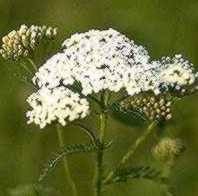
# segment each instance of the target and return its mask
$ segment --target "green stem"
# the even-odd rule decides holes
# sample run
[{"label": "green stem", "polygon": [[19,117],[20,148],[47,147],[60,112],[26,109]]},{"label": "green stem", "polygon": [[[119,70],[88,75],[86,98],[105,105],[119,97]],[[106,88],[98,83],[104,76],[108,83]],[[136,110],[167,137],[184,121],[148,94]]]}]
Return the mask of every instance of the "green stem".
[{"label": "green stem", "polygon": [[166,164],[168,165],[164,165],[163,170],[160,181],[161,192],[163,196],[174,196],[174,194],[171,188],[169,180],[170,175],[172,167],[172,165]]},{"label": "green stem", "polygon": [[89,95],[88,98],[89,98],[99,105],[101,108],[101,104],[103,104],[99,101],[101,100],[99,100],[93,96]]},{"label": "green stem", "polygon": [[132,157],[138,148],[147,138],[149,136],[156,125],[156,122],[152,122],[148,127],[145,132],[144,132],[142,136],[139,137],[131,147],[130,147],[128,152],[124,155],[119,164],[117,168],[116,169],[111,171],[104,180],[103,183],[106,184],[110,181],[111,181],[112,178],[117,170],[118,169],[125,165],[128,160]]},{"label": "green stem", "polygon": [[96,171],[96,188],[95,195],[97,196],[101,196],[102,190],[103,171],[103,164],[104,146],[104,138],[106,126],[107,120],[107,114],[105,110],[107,108],[108,102],[108,95],[105,91],[101,96],[101,101],[102,105],[101,108],[102,112],[99,117],[100,121],[99,138],[99,142],[97,154]]},{"label": "green stem", "polygon": [[31,75],[33,75],[32,71],[29,69],[27,65],[22,62],[21,65],[24,70]]},{"label": "green stem", "polygon": [[135,142],[129,149],[129,150],[121,160],[120,164],[121,166],[125,164],[129,159],[130,158],[131,158],[136,151],[139,146],[145,141],[152,131],[156,124],[154,121],[153,123],[151,123],[143,134],[143,135],[138,138]]},{"label": "green stem", "polygon": [[104,134],[106,126],[106,118],[107,118],[105,113],[102,113],[100,116],[100,134],[99,138],[100,142],[98,149],[97,156],[96,175],[96,196],[101,196],[102,185],[103,169],[103,156],[104,150],[103,152],[104,142]]},{"label": "green stem", "polygon": [[35,72],[37,72],[38,69],[35,63],[31,58],[27,58],[28,61],[32,66]]},{"label": "green stem", "polygon": [[[67,178],[67,182],[68,182],[72,190],[73,194],[73,196],[78,196],[78,194],[76,186],[73,180],[68,166],[68,162],[65,156],[63,159],[63,164],[65,172],[66,178]],[[56,127],[57,133],[59,144],[59,146],[62,147],[64,146],[64,143],[62,131],[60,127],[60,126],[57,125],[57,129]]]}]

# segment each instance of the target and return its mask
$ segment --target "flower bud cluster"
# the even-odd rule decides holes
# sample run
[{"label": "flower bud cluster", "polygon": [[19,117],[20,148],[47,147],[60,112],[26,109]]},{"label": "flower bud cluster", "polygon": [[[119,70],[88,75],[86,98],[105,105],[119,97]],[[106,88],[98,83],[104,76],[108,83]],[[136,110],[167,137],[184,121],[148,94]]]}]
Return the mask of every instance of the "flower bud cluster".
[{"label": "flower bud cluster", "polygon": [[148,94],[142,94],[144,95],[139,95],[131,97],[128,98],[121,102],[121,108],[125,110],[139,110],[144,113],[149,120],[170,120],[172,117],[172,110],[171,112],[172,101],[168,96],[164,95],[157,96]]},{"label": "flower bud cluster", "polygon": [[2,38],[2,47],[0,50],[0,54],[1,54],[3,58],[8,59],[17,60],[20,58],[26,57],[30,55],[36,48],[41,41],[45,39],[50,40],[55,38],[57,34],[57,28],[55,28],[44,26],[37,26],[33,25],[29,27],[26,25],[21,25],[19,29],[20,30],[14,30],[12,31]]}]

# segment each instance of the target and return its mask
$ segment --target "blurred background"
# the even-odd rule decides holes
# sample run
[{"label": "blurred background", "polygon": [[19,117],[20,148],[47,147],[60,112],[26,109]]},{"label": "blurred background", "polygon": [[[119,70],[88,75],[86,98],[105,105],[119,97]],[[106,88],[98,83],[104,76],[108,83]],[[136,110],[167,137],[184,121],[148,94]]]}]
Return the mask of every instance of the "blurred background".
[{"label": "blurred background", "polygon": [[[40,25],[44,24],[59,27],[60,32],[57,44],[73,33],[86,31],[93,28],[104,29],[111,27],[125,34],[130,38],[147,47],[153,59],[156,59],[164,55],[172,55],[175,53],[182,53],[196,65],[198,64],[198,0],[192,0],[74,0],[36,0],[32,1],[22,0],[0,0],[0,35],[1,37],[22,24],[36,24]],[[16,189],[22,189],[30,184],[35,183],[44,164],[52,152],[56,151],[58,147],[56,132],[53,127],[47,128],[41,132],[38,127],[26,125],[25,112],[27,108],[25,100],[31,91],[28,86],[20,82],[15,76],[12,70],[13,65],[0,59],[0,95],[0,195],[4,196],[11,195],[26,195],[30,196],[36,193],[17,193]],[[184,154],[179,160],[171,176],[171,183],[175,188],[176,195],[181,196],[198,196],[198,190],[198,116],[198,94],[181,100],[174,108],[174,117],[172,121],[168,123],[165,129],[165,134],[182,138],[185,142],[187,149]],[[115,164],[126,151],[127,147],[141,134],[145,126],[138,127],[110,118],[109,125],[106,137],[115,140],[112,148],[106,152],[105,159],[105,164],[106,168],[110,168],[115,167]],[[94,166],[94,155],[91,154],[73,156],[69,158],[69,164],[78,188],[80,196],[92,196],[93,191],[92,186],[92,181]],[[104,196],[108,196],[112,195],[119,196],[160,196],[158,184],[145,180],[134,180],[126,183],[109,186],[104,193]],[[52,196],[59,195],[71,195],[70,189],[67,185],[64,175],[62,164],[59,164],[56,168],[45,181],[46,188],[53,189]],[[136,155],[136,159],[131,160],[130,165],[156,165],[152,158],[150,151],[150,147],[156,142],[151,137],[138,151]],[[64,128],[64,139],[66,144],[84,142],[88,140],[79,130],[71,128]],[[51,195],[47,191],[44,195]],[[88,122],[93,122],[90,118]]]}]

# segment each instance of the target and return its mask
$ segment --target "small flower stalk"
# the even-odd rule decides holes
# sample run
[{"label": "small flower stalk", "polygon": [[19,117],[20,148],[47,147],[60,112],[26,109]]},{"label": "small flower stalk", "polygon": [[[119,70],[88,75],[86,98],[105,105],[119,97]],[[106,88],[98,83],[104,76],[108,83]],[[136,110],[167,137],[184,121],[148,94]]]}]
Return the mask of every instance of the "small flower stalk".
[{"label": "small flower stalk", "polygon": [[[145,47],[138,45],[132,40],[116,30],[110,28],[106,30],[93,30],[83,33],[77,33],[66,39],[60,47],[58,52],[43,63],[35,72],[31,82],[34,86],[35,90],[27,99],[29,108],[26,114],[28,124],[34,123],[42,129],[46,130],[49,125],[56,124],[58,128],[70,125],[79,127],[89,138],[91,142],[90,144],[73,145],[69,147],[62,149],[44,171],[46,177],[50,168],[54,168],[59,160],[64,156],[68,156],[74,153],[80,153],[96,151],[96,178],[94,181],[94,196],[102,196],[106,185],[115,182],[126,182],[128,178],[132,179],[139,176],[152,180],[159,174],[149,167],[125,168],[127,163],[137,150],[154,131],[160,127],[157,126],[159,121],[166,123],[173,118],[174,103],[185,96],[195,93],[198,89],[198,73],[193,64],[187,60],[180,54],[173,55],[172,57],[163,57],[158,60],[152,59]],[[131,146],[118,164],[115,170],[110,170],[108,174],[104,176],[104,154],[107,147],[105,135],[107,126],[109,124],[108,117],[111,113],[111,106],[116,103],[126,112],[134,110],[143,113],[148,118],[150,123],[141,136],[139,136]],[[3,43],[0,52],[1,56],[6,60],[10,59],[16,61],[28,57],[35,66],[35,64],[31,56],[39,44],[44,40],[52,41],[57,36],[57,29],[50,27],[33,25],[29,27],[22,24],[19,30],[13,31],[1,39]],[[168,165],[172,167],[177,157],[184,151],[184,146],[180,139],[164,138],[152,149],[152,154],[156,160]],[[98,132],[93,131],[93,128],[87,127],[85,117],[93,118],[97,118],[99,122]],[[73,187],[73,195],[77,196],[78,193],[74,181],[70,175],[68,184]],[[58,135],[62,148],[64,143],[63,138],[59,130]],[[68,172],[68,166],[65,158],[64,161]]]}]

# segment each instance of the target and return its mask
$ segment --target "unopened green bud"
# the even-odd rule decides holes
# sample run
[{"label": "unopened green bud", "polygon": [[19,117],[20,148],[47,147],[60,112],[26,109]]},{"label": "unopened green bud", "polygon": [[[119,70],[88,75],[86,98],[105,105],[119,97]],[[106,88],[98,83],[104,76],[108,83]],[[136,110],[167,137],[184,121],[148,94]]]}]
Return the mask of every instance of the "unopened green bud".
[{"label": "unopened green bud", "polygon": [[179,139],[164,138],[152,149],[152,153],[155,159],[162,162],[166,164],[173,164],[176,158],[183,152],[185,148],[183,142]]}]

